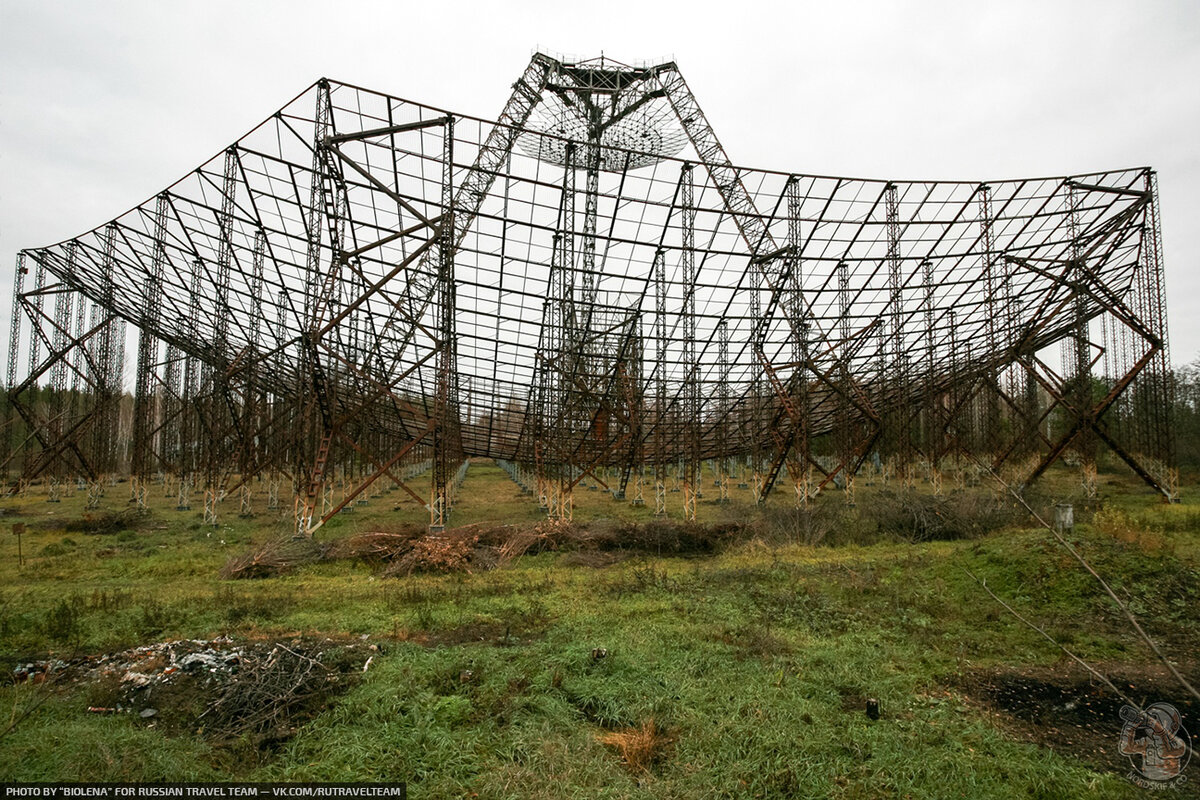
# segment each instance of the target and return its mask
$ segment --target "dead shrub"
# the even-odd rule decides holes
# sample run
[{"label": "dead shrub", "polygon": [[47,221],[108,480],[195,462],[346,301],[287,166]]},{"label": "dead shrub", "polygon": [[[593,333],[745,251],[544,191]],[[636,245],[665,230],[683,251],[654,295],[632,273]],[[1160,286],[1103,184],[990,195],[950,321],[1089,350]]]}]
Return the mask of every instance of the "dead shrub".
[{"label": "dead shrub", "polygon": [[652,717],[639,726],[604,733],[597,737],[600,742],[616,751],[627,769],[635,773],[645,773],[664,759],[675,739],[675,735],[659,726]]},{"label": "dead shrub", "polygon": [[768,543],[798,543],[810,546],[822,544],[835,532],[847,525],[846,514],[829,502],[811,503],[806,507],[768,507],[753,527],[754,534]]},{"label": "dead shrub", "polygon": [[937,539],[960,538],[946,535],[951,523],[944,498],[922,495],[909,491],[881,490],[869,503],[863,505],[861,513],[865,521],[873,523],[878,532],[897,537],[909,542],[916,543]]},{"label": "dead shrub", "polygon": [[937,540],[951,540],[975,538],[1016,522],[1017,514],[1013,506],[990,494],[978,493],[957,493],[946,497],[922,494],[912,490],[895,491],[883,490],[861,507],[860,515],[864,522],[874,525],[878,532],[915,543]]},{"label": "dead shrub", "polygon": [[1015,524],[1024,517],[1025,511],[1006,498],[990,493],[973,494],[969,493],[950,494],[949,504],[955,528],[960,532],[960,538],[975,538]]}]

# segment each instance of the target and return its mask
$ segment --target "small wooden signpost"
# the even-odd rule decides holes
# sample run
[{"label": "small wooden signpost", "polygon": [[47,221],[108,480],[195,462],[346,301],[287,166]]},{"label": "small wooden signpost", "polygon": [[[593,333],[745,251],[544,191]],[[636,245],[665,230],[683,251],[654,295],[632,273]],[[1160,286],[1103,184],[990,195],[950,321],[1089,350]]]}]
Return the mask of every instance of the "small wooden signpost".
[{"label": "small wooden signpost", "polygon": [[18,550],[18,563],[19,569],[23,564],[22,535],[23,535],[26,527],[25,523],[14,523],[12,527],[13,533],[17,538]]}]

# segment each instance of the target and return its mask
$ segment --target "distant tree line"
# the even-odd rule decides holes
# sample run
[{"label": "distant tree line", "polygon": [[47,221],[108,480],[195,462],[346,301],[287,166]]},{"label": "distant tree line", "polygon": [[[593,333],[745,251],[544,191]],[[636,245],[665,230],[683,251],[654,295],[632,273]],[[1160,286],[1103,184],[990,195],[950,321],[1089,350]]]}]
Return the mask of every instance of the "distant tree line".
[{"label": "distant tree line", "polygon": [[1179,466],[1191,469],[1200,469],[1200,356],[1190,363],[1174,370],[1175,392],[1175,422],[1176,452]]}]

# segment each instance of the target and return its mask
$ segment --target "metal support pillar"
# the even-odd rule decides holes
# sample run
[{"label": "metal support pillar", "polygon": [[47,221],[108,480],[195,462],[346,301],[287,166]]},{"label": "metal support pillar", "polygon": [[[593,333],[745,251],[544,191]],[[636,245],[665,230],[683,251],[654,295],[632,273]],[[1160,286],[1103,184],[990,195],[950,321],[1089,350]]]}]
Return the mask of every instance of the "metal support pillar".
[{"label": "metal support pillar", "polygon": [[[980,238],[983,263],[984,300],[987,350],[989,354],[997,354],[1001,341],[1000,334],[1003,326],[1002,311],[1000,300],[999,254],[996,250],[991,186],[982,183],[978,188]],[[999,375],[995,366],[988,366],[983,389],[983,401],[982,425],[974,440],[983,452],[993,453],[1000,445],[1000,407],[998,393]]]},{"label": "metal support pillar", "polygon": [[[1087,269],[1086,260],[1080,240],[1080,200],[1075,184],[1069,184],[1066,193],[1066,224],[1071,243],[1070,253],[1073,288],[1073,327],[1068,346],[1069,402],[1076,415],[1087,415],[1094,405],[1091,369],[1091,350],[1087,295],[1084,289],[1087,283]],[[1078,455],[1081,481],[1086,496],[1095,498],[1097,491],[1096,440],[1091,424],[1083,424],[1075,440],[1075,448]]]},{"label": "metal support pillar", "polygon": [[436,360],[437,381],[434,416],[433,444],[434,450],[429,529],[434,532],[444,530],[450,512],[452,472],[457,463],[453,441],[457,427],[455,322],[456,289],[454,264],[456,245],[454,237],[453,149],[454,118],[446,118],[444,130],[442,161],[442,203],[443,219],[438,250],[438,270],[436,300],[438,346]]},{"label": "metal support pillar", "polygon": [[665,253],[661,248],[656,251],[652,268],[655,291],[655,366],[654,370],[655,392],[654,465],[655,475],[655,516],[666,516],[666,483],[668,464],[667,445],[668,421],[670,417],[667,406],[668,391],[666,374],[668,362],[668,333],[666,307],[667,282],[666,275]]},{"label": "metal support pillar", "polygon": [[924,402],[922,446],[928,467],[928,478],[934,495],[942,495],[941,457],[943,452],[941,426],[941,415],[942,401],[938,383],[938,361],[936,356],[935,297],[936,285],[933,260],[926,258],[921,263],[923,290],[923,310],[924,329],[923,333],[924,357]]},{"label": "metal support pillar", "polygon": [[848,266],[845,260],[837,262],[836,270],[838,289],[839,325],[840,343],[839,374],[842,391],[838,395],[837,433],[838,453],[842,466],[842,485],[846,505],[855,505],[854,471],[850,468],[854,455],[854,437],[852,409],[848,394],[853,390],[851,360],[853,356],[850,315],[851,305]]},{"label": "metal support pillar", "polygon": [[729,321],[723,317],[717,324],[718,355],[717,412],[715,416],[715,438],[716,458],[715,465],[716,475],[715,482],[718,489],[718,504],[725,504],[729,502],[729,487],[730,477],[729,462],[730,458],[728,429],[730,416],[729,374],[731,367],[729,348]]},{"label": "metal support pillar", "polygon": [[696,283],[698,279],[694,248],[695,207],[692,165],[684,164],[681,171],[680,199],[682,243],[680,253],[684,300],[680,318],[683,325],[683,364],[686,374],[683,390],[682,431],[687,437],[683,476],[684,520],[692,521],[696,520],[696,503],[700,488],[700,383],[702,379],[697,342]]},{"label": "metal support pillar", "polygon": [[901,252],[901,228],[899,218],[899,194],[897,185],[889,182],[885,191],[885,201],[889,300],[887,334],[890,351],[886,360],[888,369],[891,373],[890,380],[885,380],[887,403],[890,408],[891,445],[902,484],[909,489],[912,483],[911,466],[912,458],[910,416],[908,411],[911,380],[908,371],[908,356],[904,322],[905,318],[903,262]]},{"label": "metal support pillar", "polygon": [[19,443],[15,410],[12,393],[17,385],[17,367],[21,343],[21,315],[19,311],[23,291],[25,276],[28,272],[26,264],[26,254],[22,251],[17,256],[14,271],[12,303],[10,310],[10,328],[8,356],[6,369],[5,394],[6,413],[5,428],[5,450],[3,456],[6,472],[6,478],[11,478],[13,472],[11,466],[16,459]]},{"label": "metal support pillar", "polygon": [[153,452],[152,433],[155,428],[158,415],[156,400],[159,396],[151,382],[158,356],[158,341],[152,333],[158,324],[163,275],[167,258],[165,249],[168,206],[168,197],[161,193],[156,200],[154,223],[154,247],[151,267],[144,280],[143,296],[140,303],[142,316],[139,322],[139,338],[136,364],[131,475],[132,499],[139,513],[146,513],[151,462]]}]

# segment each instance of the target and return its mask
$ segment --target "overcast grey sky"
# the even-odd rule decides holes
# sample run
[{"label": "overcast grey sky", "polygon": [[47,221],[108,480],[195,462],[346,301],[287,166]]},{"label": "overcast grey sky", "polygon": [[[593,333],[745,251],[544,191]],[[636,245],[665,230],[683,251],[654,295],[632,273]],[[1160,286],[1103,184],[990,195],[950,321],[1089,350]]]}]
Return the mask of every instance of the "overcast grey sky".
[{"label": "overcast grey sky", "polygon": [[1200,357],[1200,152],[1200,2],[794,2],[537,2],[223,2],[71,2],[0,0],[0,311],[10,306],[12,266],[17,250],[51,244],[98,226],[146,199],[211,157],[322,75],[463,113],[494,119],[534,49],[587,57],[604,53],[624,62],[674,57],[735,163],[786,171],[897,179],[994,179],[1063,174],[1148,165],[1160,171],[1172,358],[1177,365]]}]

